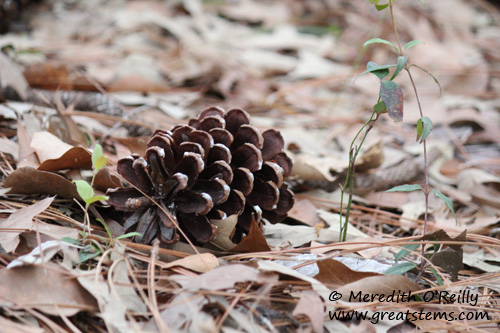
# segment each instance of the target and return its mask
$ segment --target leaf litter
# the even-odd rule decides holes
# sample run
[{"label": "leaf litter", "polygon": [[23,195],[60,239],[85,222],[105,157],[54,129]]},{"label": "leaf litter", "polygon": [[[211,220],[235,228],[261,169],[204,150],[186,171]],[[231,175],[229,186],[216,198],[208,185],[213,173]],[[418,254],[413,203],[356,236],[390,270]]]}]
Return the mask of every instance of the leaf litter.
[{"label": "leaf litter", "polygon": [[[399,78],[384,84],[383,100],[398,125],[384,120],[373,128],[357,162],[357,181],[346,242],[338,244],[340,188],[347,170],[349,142],[367,117],[377,96],[377,78],[357,75],[363,72],[359,64],[401,62],[392,55],[390,46],[369,46],[361,53],[363,42],[378,37],[392,42],[391,28],[366,1],[293,2],[280,1],[270,4],[261,1],[205,2],[190,0],[171,2],[120,1],[59,3],[48,1],[29,7],[31,32],[0,34],[0,146],[0,277],[2,288],[0,319],[3,328],[19,331],[248,331],[364,331],[408,329],[464,331],[468,328],[496,332],[498,319],[500,256],[499,156],[499,8],[485,0],[467,3],[456,0],[402,3],[395,7],[403,45],[414,39],[406,60],[413,61],[439,79],[440,88],[425,71],[412,71],[425,112],[432,122],[420,118],[408,82]],[[168,129],[197,115],[206,106],[247,109],[260,129],[277,128],[283,135],[295,168],[289,181],[296,194],[295,206],[283,223],[265,225],[262,232],[255,221],[241,244],[231,242],[233,224],[219,222],[219,233],[209,248],[182,244],[167,248],[130,242],[130,237],[118,239],[123,230],[120,217],[104,201],[91,206],[91,235],[83,233],[84,214],[74,180],[91,180],[91,148],[99,141],[110,162],[95,177],[95,189],[102,192],[122,185],[115,163],[131,153],[144,154],[149,134],[155,129]],[[372,320],[381,311],[397,313],[421,309],[425,312],[488,312],[490,321],[407,321],[382,319],[376,324],[370,321],[330,320],[329,311],[368,311]],[[422,147],[414,142],[419,125],[430,146],[439,147],[430,162],[431,185],[453,201],[437,200],[431,196],[429,234],[422,238],[423,195],[402,192],[386,193],[386,189],[422,180]],[[410,291],[421,297],[429,292],[479,295],[474,306],[442,299],[436,302],[396,303],[350,301],[348,295],[403,294]],[[383,273],[400,262],[415,267],[421,256],[413,249],[400,258],[397,253],[423,242],[433,254],[423,280],[417,280],[417,267],[399,276]],[[112,230],[109,234],[97,218],[106,222]],[[339,300],[330,298],[334,291],[344,296]],[[404,116],[399,102],[405,95]],[[457,220],[447,209],[453,207]]]}]

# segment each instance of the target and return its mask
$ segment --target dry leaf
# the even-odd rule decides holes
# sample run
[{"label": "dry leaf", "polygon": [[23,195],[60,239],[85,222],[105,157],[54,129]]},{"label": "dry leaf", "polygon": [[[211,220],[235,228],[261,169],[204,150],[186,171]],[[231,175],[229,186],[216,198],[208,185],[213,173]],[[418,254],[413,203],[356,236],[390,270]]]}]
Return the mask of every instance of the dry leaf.
[{"label": "dry leaf", "polygon": [[[52,257],[60,251],[66,252],[69,251],[69,247],[76,247],[80,248],[81,246],[76,245],[58,241],[51,240],[43,243],[39,246],[35,247],[29,254],[21,256],[10,262],[6,269],[9,269],[25,265],[38,264],[42,264],[51,260]],[[43,255],[43,262],[42,259],[41,252]]]},{"label": "dry leaf", "polygon": [[65,143],[55,136],[47,132],[35,132],[32,137],[31,148],[35,151],[41,164],[38,169],[42,171],[55,171],[65,169],[90,169],[92,165],[91,158],[91,154],[87,149],[80,147],[74,147]]},{"label": "dry leaf", "polygon": [[158,263],[162,268],[166,269],[166,268],[178,266],[195,271],[195,272],[204,273],[208,272],[219,266],[219,262],[217,258],[213,254],[207,253],[200,253],[202,254],[197,254],[173,261],[166,264]]},{"label": "dry leaf", "polygon": [[48,314],[58,316],[62,314],[67,316],[71,316],[81,311],[95,311],[96,305],[94,298],[85,291],[71,275],[63,271],[61,267],[55,264],[50,263],[46,263],[46,269],[38,266],[26,266],[9,269],[0,269],[0,279],[2,282],[0,285],[0,301],[2,305],[8,307],[14,304],[18,307],[33,307]]},{"label": "dry leaf", "polygon": [[230,216],[225,219],[221,220],[209,220],[212,224],[218,227],[216,237],[209,243],[212,245],[221,250],[226,251],[235,247],[237,245],[231,241],[232,236],[237,222],[238,222],[238,214],[233,214],[235,215]]},{"label": "dry leaf", "polygon": [[12,155],[17,162],[19,154],[19,145],[15,142],[11,140],[4,138],[0,138],[0,152]]},{"label": "dry leaf", "polygon": [[310,226],[315,226],[316,224],[322,222],[318,215],[316,206],[308,199],[297,199],[292,209],[288,212],[288,216],[306,224]]},{"label": "dry leaf", "polygon": [[[14,252],[20,242],[19,235],[26,230],[31,229],[33,222],[33,218],[48,208],[54,199],[54,197],[49,197],[31,205],[20,209],[11,215],[5,220],[0,223],[0,228],[4,230],[0,235],[0,244],[7,253]],[[17,229],[15,230],[9,230],[11,229]]]},{"label": "dry leaf", "polygon": [[31,141],[31,137],[26,130],[22,122],[18,119],[17,126],[17,132],[19,147],[18,162],[17,169],[27,166],[35,168],[39,167],[39,162],[34,150],[30,147]]},{"label": "dry leaf", "polygon": [[6,178],[4,186],[12,188],[9,193],[22,194],[34,194],[38,195],[43,194],[56,195],[63,198],[79,198],[75,185],[68,180],[61,176],[50,172],[40,171],[28,166],[19,168],[13,172]]},{"label": "dry leaf", "polygon": [[248,235],[238,244],[228,251],[233,252],[239,252],[243,253],[256,252],[262,252],[271,251],[265,237],[257,223],[258,222],[252,221]]},{"label": "dry leaf", "polygon": [[232,265],[222,266],[214,269],[209,272],[199,275],[191,280],[186,287],[190,290],[197,290],[201,289],[208,290],[220,290],[233,288],[236,283],[242,283],[248,281],[254,282],[260,284],[273,284],[278,282],[278,276],[274,274],[265,274],[252,267],[240,264],[234,264]]},{"label": "dry leaf", "polygon": [[116,176],[111,173],[109,168],[108,167],[104,167],[100,169],[99,169],[94,179],[94,188],[105,193],[107,189],[111,188],[115,188],[122,187],[122,184],[120,179]]},{"label": "dry leaf", "polygon": [[335,288],[368,277],[381,275],[377,273],[354,271],[347,266],[340,262],[336,260],[332,259],[326,259],[317,261],[319,272],[314,278],[331,288]]},{"label": "dry leaf", "polygon": [[328,300],[331,292],[326,286],[316,279],[309,277],[298,272],[292,269],[274,262],[265,260],[259,260],[258,265],[259,269],[263,271],[270,271],[275,272],[293,277],[310,283],[314,291],[316,291],[324,300]]},{"label": "dry leaf", "polygon": [[361,297],[368,294],[370,298],[374,295],[379,295],[383,294],[387,296],[395,292],[396,296],[405,292],[407,296],[410,291],[416,291],[422,288],[416,283],[404,276],[398,275],[377,275],[363,278],[347,284],[337,289],[336,292],[342,295],[341,299],[345,301],[358,301],[357,295],[361,292]]},{"label": "dry leaf", "polygon": [[312,326],[314,332],[323,332],[324,316],[324,307],[323,302],[320,297],[316,292],[307,290],[300,293],[300,297],[299,301],[292,314],[294,317],[300,315],[306,315],[311,321]]},{"label": "dry leaf", "polygon": [[13,88],[22,99],[26,99],[26,92],[29,87],[20,69],[17,64],[13,63],[6,55],[0,52],[0,87],[3,88],[9,87]]},{"label": "dry leaf", "polygon": [[3,317],[0,317],[0,327],[7,332],[28,333],[42,333],[46,332],[43,328],[39,327],[35,327],[35,323],[31,326],[26,325],[9,320]]}]

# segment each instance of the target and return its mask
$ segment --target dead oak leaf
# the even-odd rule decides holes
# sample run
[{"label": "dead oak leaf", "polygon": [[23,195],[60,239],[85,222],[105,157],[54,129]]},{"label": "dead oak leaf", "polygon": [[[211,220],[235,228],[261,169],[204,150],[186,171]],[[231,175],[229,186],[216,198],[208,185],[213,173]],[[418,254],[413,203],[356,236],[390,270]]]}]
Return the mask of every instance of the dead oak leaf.
[{"label": "dead oak leaf", "polygon": [[5,220],[0,223],[0,228],[3,232],[0,233],[0,244],[7,253],[14,252],[20,242],[19,235],[23,232],[32,228],[33,222],[33,218],[48,208],[55,197],[49,197],[29,206],[20,209],[11,215]]},{"label": "dead oak leaf", "polygon": [[9,269],[0,269],[0,279],[2,282],[0,285],[0,305],[5,306],[28,307],[33,307],[48,314],[54,315],[58,316],[62,314],[69,316],[74,315],[80,311],[92,311],[96,309],[95,299],[80,286],[76,279],[68,278],[68,274],[55,264],[47,263],[47,267],[31,266],[26,266]]},{"label": "dead oak leaf", "polygon": [[197,290],[201,289],[208,290],[221,290],[231,288],[233,288],[235,284],[250,281],[261,284],[273,284],[278,282],[278,276],[275,274],[265,274],[254,268],[241,264],[235,264],[233,265],[229,265],[216,268],[209,272],[202,274],[191,280],[187,286],[187,289],[192,290]]}]

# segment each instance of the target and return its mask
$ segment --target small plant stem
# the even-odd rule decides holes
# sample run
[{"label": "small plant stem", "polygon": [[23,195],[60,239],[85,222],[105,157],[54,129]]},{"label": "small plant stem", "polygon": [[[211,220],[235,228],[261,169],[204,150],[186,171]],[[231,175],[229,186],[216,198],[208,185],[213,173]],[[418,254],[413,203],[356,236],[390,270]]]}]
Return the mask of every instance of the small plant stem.
[{"label": "small plant stem", "polygon": [[[340,225],[339,242],[345,241],[347,236],[347,229],[349,218],[352,202],[352,196],[354,184],[354,164],[358,154],[369,132],[373,127],[373,123],[379,118],[375,111],[371,115],[370,119],[363,125],[357,133],[351,143],[349,151],[349,164],[347,172],[346,179],[341,191],[340,208]],[[349,197],[346,210],[345,218],[345,222],[342,224],[343,205],[343,201],[345,189],[349,184]],[[358,137],[365,128],[367,128],[363,137],[359,145],[355,149],[353,148],[354,144]],[[376,116],[374,119],[374,114]]]},{"label": "small plant stem", "polygon": [[393,11],[393,0],[389,0],[389,6],[392,23],[398,45],[398,50],[400,55],[403,56],[404,54],[403,48],[402,48],[399,36],[397,29],[395,18]]},{"label": "small plant stem", "polygon": [[[427,232],[427,228],[429,205],[429,189],[428,166],[427,153],[426,140],[423,140],[424,167],[424,174],[425,182],[424,186],[425,204],[424,220],[423,231],[424,236]],[[393,29],[397,40],[399,52],[400,56],[404,56],[404,51],[401,45],[399,36],[395,20],[393,9],[393,0],[389,0],[389,6]],[[408,74],[409,78],[415,94],[419,110],[420,116],[424,117],[422,107],[416,86],[412,76],[411,71],[408,65],[406,63],[405,69]],[[423,272],[425,264],[424,260],[422,259],[420,270],[417,280]],[[422,245],[422,258],[425,258],[425,247],[426,246]]]}]

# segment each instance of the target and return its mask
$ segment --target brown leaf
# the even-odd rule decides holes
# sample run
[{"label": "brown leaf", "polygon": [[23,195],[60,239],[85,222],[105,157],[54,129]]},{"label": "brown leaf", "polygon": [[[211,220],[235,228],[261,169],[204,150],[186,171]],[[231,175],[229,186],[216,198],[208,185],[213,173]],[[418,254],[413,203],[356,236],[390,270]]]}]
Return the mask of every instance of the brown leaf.
[{"label": "brown leaf", "polygon": [[19,168],[23,167],[28,166],[36,168],[39,166],[39,162],[34,150],[31,148],[30,144],[32,140],[26,129],[20,120],[18,120],[17,125],[17,133],[19,145],[18,163],[17,167]]},{"label": "brown leaf", "polygon": [[14,89],[20,97],[24,100],[26,97],[26,91],[28,88],[28,84],[25,79],[22,73],[17,64],[11,61],[7,56],[0,52],[0,88],[10,87]]},{"label": "brown leaf", "polygon": [[144,137],[134,137],[118,138],[114,138],[112,139],[127,147],[130,151],[130,153],[134,153],[138,154],[142,156],[145,154],[146,146],[147,143],[150,138],[151,137],[142,136]]},{"label": "brown leaf", "polygon": [[73,85],[72,80],[67,66],[52,62],[47,62],[45,63],[32,65],[27,67],[23,74],[26,79],[32,88],[52,90],[60,89],[63,90],[73,90]]},{"label": "brown leaf", "polygon": [[[371,296],[383,295],[386,297],[393,293],[396,295],[403,295],[405,292],[407,296],[410,291],[416,291],[421,289],[419,285],[406,277],[399,275],[377,275],[360,279],[345,285],[337,289],[336,292],[342,295],[341,299],[345,301],[355,302],[360,300],[358,296],[360,292],[361,299],[365,295],[369,296],[371,301]],[[404,300],[407,300],[406,295]]]},{"label": "brown leaf", "polygon": [[316,224],[322,222],[318,215],[316,211],[317,209],[315,205],[311,201],[307,199],[298,199],[295,203],[293,208],[288,212],[288,216],[299,221],[311,226],[315,226]]},{"label": "brown leaf", "polygon": [[299,315],[306,315],[311,321],[312,326],[314,332],[323,332],[324,316],[324,309],[323,302],[319,295],[315,291],[306,290],[301,292],[299,301],[293,312],[293,316],[295,317]]},{"label": "brown leaf", "polygon": [[33,307],[48,314],[58,316],[62,314],[69,316],[74,315],[81,311],[96,311],[96,303],[94,298],[80,286],[76,279],[69,277],[58,265],[47,263],[47,269],[36,266],[24,266],[11,269],[0,269],[0,292],[2,296],[2,304],[6,301],[19,307]]},{"label": "brown leaf", "polygon": [[31,229],[33,222],[33,218],[48,208],[55,197],[49,197],[29,206],[20,209],[11,215],[5,220],[0,223],[0,229],[20,229],[15,231],[5,231],[0,233],[0,244],[7,253],[14,252],[20,242],[19,236],[24,230]]},{"label": "brown leaf", "polygon": [[40,171],[28,166],[19,168],[10,174],[5,181],[4,186],[12,188],[9,193],[20,194],[34,194],[38,195],[42,194],[57,195],[63,198],[79,198],[75,185],[68,180],[61,176],[50,172]]},{"label": "brown leaf", "polygon": [[230,252],[241,252],[245,253],[250,252],[262,252],[271,251],[263,234],[257,223],[254,221],[252,221],[248,235],[239,243],[235,247],[230,250]]},{"label": "brown leaf", "polygon": [[35,327],[33,326],[38,324],[34,323],[30,326],[18,323],[11,320],[9,320],[3,317],[0,317],[0,327],[7,332],[28,333],[44,333],[45,331],[43,328],[39,327]]},{"label": "brown leaf", "polygon": [[109,188],[113,188],[122,187],[122,185],[120,179],[114,175],[110,173],[110,172],[109,168],[105,167],[100,169],[99,169],[95,177],[94,182],[94,188],[103,192],[105,192]]},{"label": "brown leaf", "polygon": [[178,266],[195,271],[195,272],[204,273],[208,272],[219,266],[219,262],[217,258],[213,254],[209,253],[202,253],[193,255],[164,264],[161,262],[156,263],[164,269]]},{"label": "brown leaf", "polygon": [[314,278],[325,284],[332,288],[342,286],[359,280],[367,277],[378,276],[381,274],[370,272],[363,272],[351,270],[349,267],[338,261],[333,259],[326,259],[324,260],[317,261],[319,272]]},{"label": "brown leaf", "polygon": [[[441,242],[458,241],[465,242],[466,240],[466,236],[467,230],[465,230],[460,234],[455,237],[454,238],[449,236],[444,230],[441,229],[427,234],[422,237],[422,240],[443,241]],[[457,250],[461,249],[461,245],[445,245],[453,249]]]},{"label": "brown leaf", "polygon": [[53,171],[65,169],[90,169],[92,165],[91,158],[91,154],[87,149],[80,147],[74,147],[65,143],[55,136],[47,132],[35,132],[31,142],[31,147],[36,153],[41,163],[41,165],[37,168],[42,171]]},{"label": "brown leaf", "polygon": [[235,244],[231,240],[232,235],[233,235],[236,224],[238,221],[238,214],[234,214],[224,219],[210,220],[210,222],[218,227],[217,236],[209,243],[219,249],[226,251],[235,247]]},{"label": "brown leaf", "polygon": [[207,290],[220,290],[233,288],[235,284],[249,281],[261,284],[273,284],[278,282],[278,276],[275,274],[267,274],[259,272],[258,270],[249,266],[241,264],[234,264],[216,268],[209,272],[200,275],[190,281],[186,288],[192,290],[198,290],[202,289]]},{"label": "brown leaf", "polygon": [[448,247],[438,252],[437,252],[432,256],[431,261],[433,264],[442,268],[451,275],[451,280],[455,282],[458,281],[458,273],[463,267],[463,250],[459,249],[458,251]]}]

